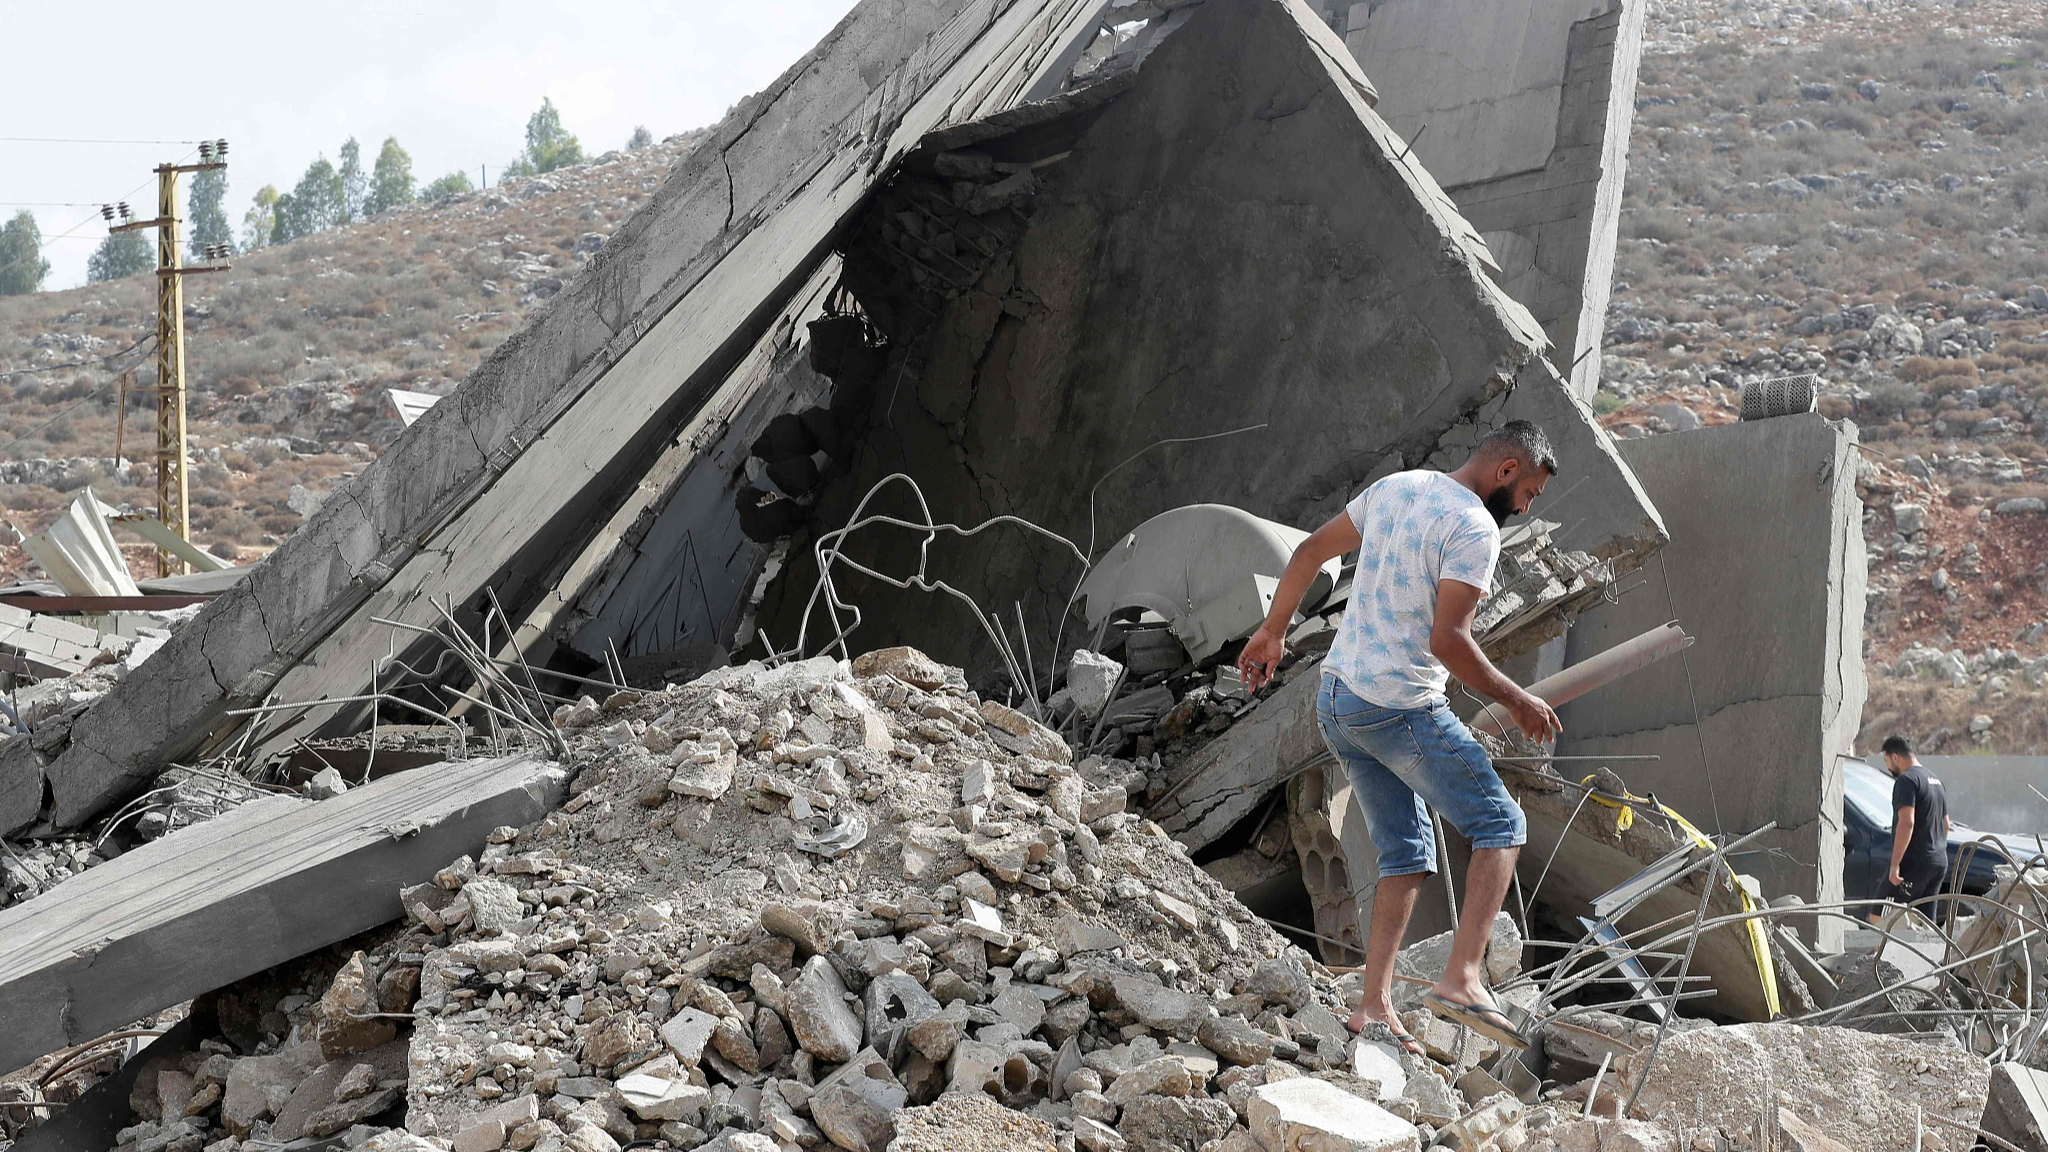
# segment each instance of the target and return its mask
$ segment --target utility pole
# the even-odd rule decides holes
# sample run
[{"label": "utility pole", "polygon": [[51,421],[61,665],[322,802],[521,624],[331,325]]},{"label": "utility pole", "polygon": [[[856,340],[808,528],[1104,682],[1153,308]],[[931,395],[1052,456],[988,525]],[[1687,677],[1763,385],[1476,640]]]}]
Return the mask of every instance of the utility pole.
[{"label": "utility pole", "polygon": [[[203,265],[179,266],[180,219],[177,213],[177,176],[182,173],[226,169],[226,140],[201,142],[201,164],[164,164],[157,166],[159,211],[155,219],[133,220],[125,204],[119,206],[123,222],[110,228],[110,233],[155,228],[158,234],[157,299],[157,442],[156,461],[157,519],[183,539],[190,540],[189,496],[182,276],[191,274],[225,271],[230,266],[218,260],[226,254],[225,245],[211,246],[205,254],[216,262]],[[159,548],[159,576],[185,570],[186,564],[167,551]],[[104,206],[102,214],[111,220],[115,209]]]}]

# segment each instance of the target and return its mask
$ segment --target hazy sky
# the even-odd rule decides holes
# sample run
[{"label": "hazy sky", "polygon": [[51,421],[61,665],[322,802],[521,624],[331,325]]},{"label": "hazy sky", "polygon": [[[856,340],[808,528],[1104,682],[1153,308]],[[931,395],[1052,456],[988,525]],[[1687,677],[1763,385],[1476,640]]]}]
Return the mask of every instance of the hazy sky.
[{"label": "hazy sky", "polygon": [[[522,148],[525,120],[548,96],[590,155],[623,146],[635,126],[644,123],[657,138],[716,122],[731,104],[768,84],[850,11],[854,0],[460,0],[348,0],[334,4],[194,0],[153,6],[123,0],[79,6],[43,0],[0,0],[0,28],[8,45],[8,98],[0,102],[0,137],[165,141],[229,139],[229,215],[237,230],[254,193],[266,183],[287,191],[316,155],[334,160],[344,139],[357,137],[369,168],[385,136],[397,136],[422,184],[448,172],[489,166],[490,178]],[[43,143],[0,138],[0,217],[27,206],[37,217],[52,267],[45,289],[83,284],[87,258],[106,233],[93,205],[126,198],[141,217],[154,207],[154,164],[182,158],[193,145]],[[160,37],[146,32],[151,21],[168,14],[168,31]]]}]

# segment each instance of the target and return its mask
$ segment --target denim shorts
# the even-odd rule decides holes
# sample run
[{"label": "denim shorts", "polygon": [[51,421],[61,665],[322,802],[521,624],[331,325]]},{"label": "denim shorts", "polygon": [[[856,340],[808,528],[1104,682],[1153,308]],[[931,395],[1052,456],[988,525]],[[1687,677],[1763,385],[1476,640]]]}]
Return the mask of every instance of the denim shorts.
[{"label": "denim shorts", "polygon": [[1378,854],[1378,875],[1395,876],[1437,871],[1436,847],[1428,812],[1433,807],[1478,849],[1515,847],[1526,843],[1526,823],[1522,811],[1507,792],[1486,753],[1443,700],[1415,709],[1385,709],[1357,697],[1332,672],[1324,671],[1317,699],[1317,717],[1326,744],[1342,763]]}]

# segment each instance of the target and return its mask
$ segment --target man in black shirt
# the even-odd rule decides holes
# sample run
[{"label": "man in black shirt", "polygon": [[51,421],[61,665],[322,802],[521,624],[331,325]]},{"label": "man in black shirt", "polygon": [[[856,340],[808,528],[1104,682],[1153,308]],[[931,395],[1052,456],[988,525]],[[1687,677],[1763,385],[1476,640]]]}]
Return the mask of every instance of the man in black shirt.
[{"label": "man in black shirt", "polygon": [[[1884,898],[1907,904],[1938,893],[1948,868],[1947,839],[1950,828],[1943,783],[1918,761],[1906,739],[1895,734],[1884,741],[1881,747],[1886,768],[1894,778],[1892,804],[1895,814],[1892,851]],[[1921,910],[1932,917],[1933,906],[1921,905]]]}]

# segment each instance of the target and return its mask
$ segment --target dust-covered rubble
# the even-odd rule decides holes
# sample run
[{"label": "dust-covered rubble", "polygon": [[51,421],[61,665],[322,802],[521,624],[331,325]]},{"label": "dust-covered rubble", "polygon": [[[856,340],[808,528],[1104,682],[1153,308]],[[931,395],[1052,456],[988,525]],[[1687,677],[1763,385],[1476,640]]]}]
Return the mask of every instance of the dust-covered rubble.
[{"label": "dust-covered rubble", "polygon": [[562,713],[578,771],[563,809],[527,829],[500,829],[483,852],[402,893],[407,925],[358,944],[316,999],[300,991],[253,1048],[229,1046],[156,1075],[154,1115],[125,1134],[119,1152],[218,1152],[335,1133],[351,1146],[484,1152],[615,1152],[628,1144],[713,1149],[1060,1148],[1252,1152],[1368,1131],[1386,1139],[1327,1147],[1415,1148],[1475,1110],[1440,1064],[1401,1054],[1388,1037],[1354,1039],[1343,1023],[1359,977],[1337,979],[1251,914],[1151,823],[1126,810],[1130,763],[1072,758],[1058,735],[907,649],[858,658],[719,670],[687,686],[581,702]]},{"label": "dust-covered rubble", "polygon": [[[1808,1105],[1824,1097],[1885,1122],[1914,1105],[1968,1122],[1982,1110],[1988,1067],[1982,1058],[1920,1039],[1788,1025],[1674,1027],[1645,1075],[1642,1023],[1588,1011],[1546,1026],[1569,1084],[1527,1104],[1482,1068],[1498,1047],[1428,1014],[1407,993],[1442,967],[1448,936],[1415,944],[1400,957],[1402,1019],[1429,1055],[1405,1055],[1379,1025],[1355,1038],[1344,1023],[1363,978],[1330,973],[1255,917],[1127,802],[1146,777],[1129,762],[1073,757],[1057,734],[911,650],[718,670],[686,686],[582,700],[561,710],[576,771],[564,808],[526,829],[498,828],[485,850],[400,893],[407,921],[339,949],[317,975],[269,973],[196,1006],[242,1028],[137,1079],[138,1122],[116,1152],[232,1152],[327,1136],[378,1152],[620,1152],[628,1146],[744,1152],[838,1147],[853,1152],[1054,1148],[1067,1152],[1290,1152],[1301,1149],[1533,1152],[1632,1147],[1666,1152],[1748,1132],[1753,1107],[1785,1103],[1790,1122],[1832,1134],[1841,1124]],[[1505,985],[1521,971],[1522,937],[1503,915],[1488,948],[1488,980]],[[1645,1084],[1630,1119],[1612,1115],[1637,1079]],[[1525,981],[1507,1000],[1526,1012],[1535,992]]]}]

